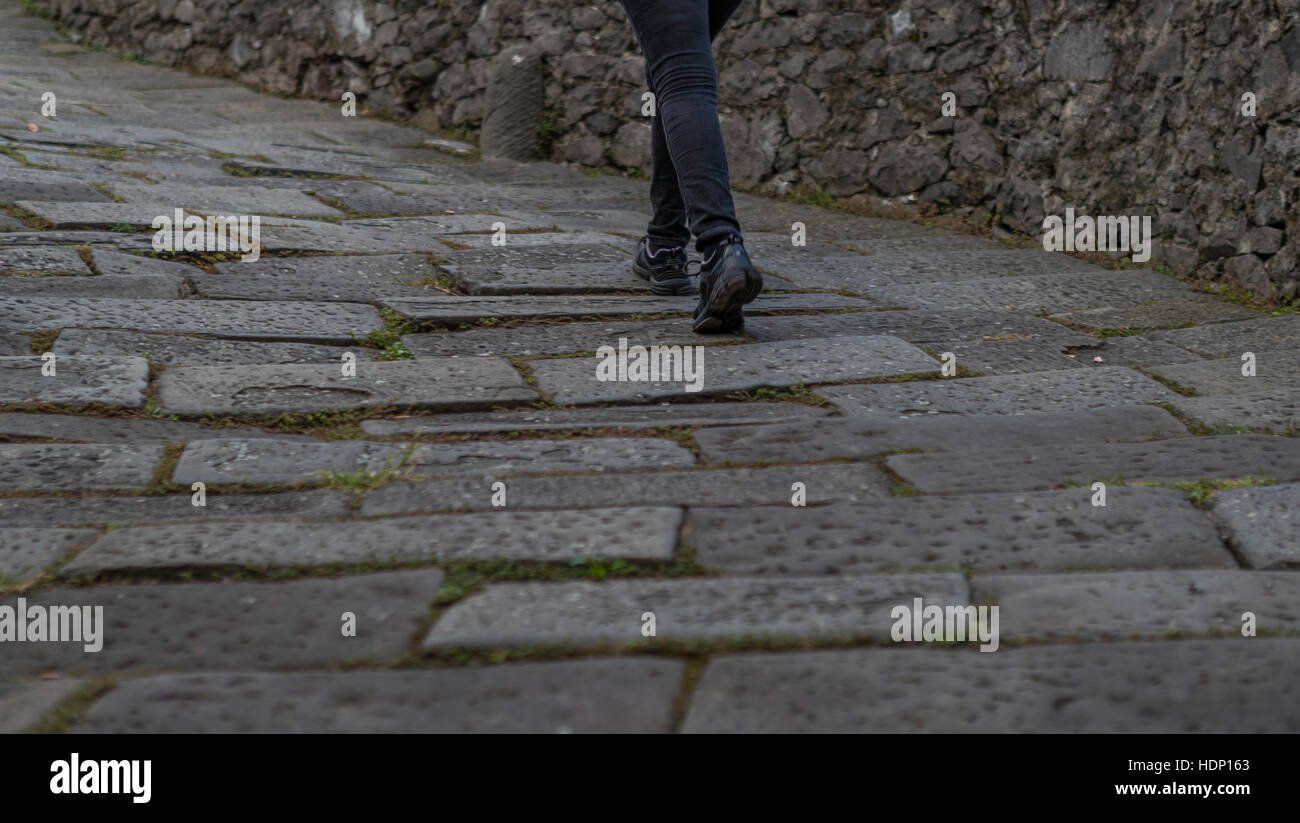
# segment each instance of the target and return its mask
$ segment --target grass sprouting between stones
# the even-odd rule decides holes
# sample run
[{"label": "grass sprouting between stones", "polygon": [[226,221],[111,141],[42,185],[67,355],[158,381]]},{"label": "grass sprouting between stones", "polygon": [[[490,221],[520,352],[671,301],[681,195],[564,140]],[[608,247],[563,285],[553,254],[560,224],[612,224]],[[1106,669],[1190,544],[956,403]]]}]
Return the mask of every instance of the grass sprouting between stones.
[{"label": "grass sprouting between stones", "polygon": [[380,306],[378,311],[383,321],[383,328],[372,331],[357,342],[369,347],[381,350],[375,359],[383,361],[412,360],[414,356],[400,338],[404,335],[412,332],[411,325],[400,313],[390,307]]}]

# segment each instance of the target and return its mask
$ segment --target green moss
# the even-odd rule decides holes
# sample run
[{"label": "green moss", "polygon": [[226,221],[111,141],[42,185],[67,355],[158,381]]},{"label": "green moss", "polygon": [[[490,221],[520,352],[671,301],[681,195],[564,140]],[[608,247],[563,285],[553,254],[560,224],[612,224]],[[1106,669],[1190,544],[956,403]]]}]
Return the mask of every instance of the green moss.
[{"label": "green moss", "polygon": [[272,159],[262,154],[242,154],[217,151],[210,151],[209,156],[214,159],[239,159],[268,164],[274,163]]},{"label": "green moss", "polygon": [[93,703],[114,687],[116,681],[114,677],[108,676],[96,678],[77,690],[59,703],[38,723],[30,729],[30,733],[43,734],[66,734],[83,719]]},{"label": "green moss", "polygon": [[791,192],[788,197],[791,202],[828,209],[836,207],[836,202],[829,193],[816,182],[810,179],[804,179]]},{"label": "green moss", "polygon": [[383,328],[372,331],[357,341],[363,345],[382,350],[376,359],[383,361],[410,360],[415,358],[400,338],[404,335],[412,332],[411,324],[398,311],[386,306],[381,306],[378,310],[384,324]]},{"label": "green moss", "polygon": [[1136,483],[1132,485],[1155,486],[1178,489],[1186,493],[1190,502],[1199,508],[1207,508],[1219,491],[1232,489],[1274,485],[1277,481],[1268,477],[1247,477],[1234,479],[1218,480],[1203,479],[1198,481],[1159,483]]},{"label": "green moss", "polygon": [[762,387],[752,390],[732,392],[726,395],[727,399],[745,402],[790,402],[819,407],[828,407],[832,404],[826,399],[815,394],[812,389],[803,384],[799,384],[791,387],[783,388]]},{"label": "green moss", "polygon": [[0,204],[0,213],[4,213],[22,222],[27,230],[48,231],[53,229],[52,222],[29,210],[12,203]]},{"label": "green moss", "polygon": [[1144,372],[1148,376],[1178,394],[1189,397],[1195,397],[1200,394],[1193,388],[1180,383],[1177,381],[1163,376],[1156,372],[1148,370]]},{"label": "green moss", "polygon": [[405,469],[419,444],[412,442],[401,455],[391,455],[386,459],[384,467],[375,471],[361,469],[353,471],[326,471],[317,473],[324,485],[331,488],[357,490],[367,490],[382,487],[400,479],[406,474]]},{"label": "green moss", "polygon": [[538,120],[536,131],[538,151],[542,157],[549,157],[556,140],[562,133],[560,122],[562,102],[555,98],[545,97],[542,113]]},{"label": "green moss", "polygon": [[44,330],[33,333],[30,337],[30,346],[32,354],[36,355],[40,355],[52,350],[54,344],[61,332],[60,328],[59,329]]}]

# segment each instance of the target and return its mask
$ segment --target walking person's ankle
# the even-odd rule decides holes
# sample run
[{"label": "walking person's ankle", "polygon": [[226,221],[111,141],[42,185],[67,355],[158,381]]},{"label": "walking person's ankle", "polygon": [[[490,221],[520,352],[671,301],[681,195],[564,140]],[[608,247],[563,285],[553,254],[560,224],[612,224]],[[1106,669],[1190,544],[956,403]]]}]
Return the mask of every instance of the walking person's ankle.
[{"label": "walking person's ankle", "polygon": [[665,250],[685,249],[689,242],[689,238],[685,240],[666,239],[647,235],[643,239],[643,244],[648,254],[654,255]]},{"label": "walking person's ankle", "polygon": [[716,255],[726,244],[738,244],[743,246],[743,239],[738,231],[729,231],[724,233],[718,233],[697,243],[697,248],[702,257],[702,266],[706,269],[710,267]]}]

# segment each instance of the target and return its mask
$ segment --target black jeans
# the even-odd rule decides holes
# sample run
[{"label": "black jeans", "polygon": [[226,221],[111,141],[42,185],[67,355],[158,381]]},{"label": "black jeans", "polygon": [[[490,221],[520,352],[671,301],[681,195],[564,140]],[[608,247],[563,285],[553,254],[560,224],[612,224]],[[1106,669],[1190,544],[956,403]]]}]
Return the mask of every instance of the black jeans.
[{"label": "black jeans", "polygon": [[712,52],[712,41],[742,0],[621,0],[644,53],[647,85],[655,103],[652,125],[652,171],[651,194],[653,215],[646,234],[655,247],[686,246],[693,232],[697,239],[696,248],[701,251],[724,235],[741,233],[730,189],[728,164],[717,109],[717,77]]}]

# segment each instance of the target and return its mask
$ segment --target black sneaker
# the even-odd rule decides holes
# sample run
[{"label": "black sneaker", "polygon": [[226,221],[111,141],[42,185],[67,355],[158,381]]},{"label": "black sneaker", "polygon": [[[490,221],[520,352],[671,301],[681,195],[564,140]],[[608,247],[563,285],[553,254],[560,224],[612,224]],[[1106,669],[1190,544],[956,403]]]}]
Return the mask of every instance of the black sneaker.
[{"label": "black sneaker", "polygon": [[652,293],[659,295],[672,295],[689,293],[692,289],[689,275],[687,271],[687,255],[684,247],[666,248],[651,252],[649,248],[649,241],[646,237],[640,245],[638,253],[633,263],[633,269],[636,274],[649,282]]},{"label": "black sneaker", "polygon": [[762,289],[762,278],[749,259],[739,236],[731,235],[714,248],[710,257],[702,262],[699,287],[700,299],[694,313],[693,330],[697,333],[720,333],[734,331],[744,327],[743,306],[755,299]]}]

